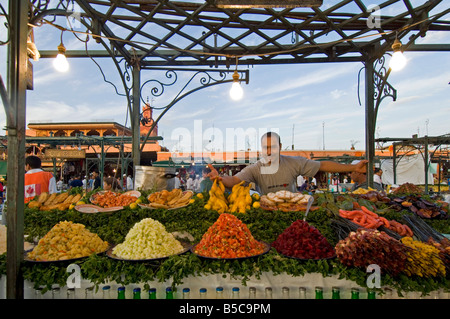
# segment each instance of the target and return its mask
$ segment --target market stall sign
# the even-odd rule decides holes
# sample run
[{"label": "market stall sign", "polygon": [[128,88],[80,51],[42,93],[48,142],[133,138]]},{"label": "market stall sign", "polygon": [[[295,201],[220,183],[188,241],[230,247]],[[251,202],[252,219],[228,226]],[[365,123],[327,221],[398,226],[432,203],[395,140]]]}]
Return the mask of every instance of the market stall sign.
[{"label": "market stall sign", "polygon": [[86,157],[85,150],[71,150],[51,149],[47,149],[45,152],[45,157],[50,158],[84,158]]}]

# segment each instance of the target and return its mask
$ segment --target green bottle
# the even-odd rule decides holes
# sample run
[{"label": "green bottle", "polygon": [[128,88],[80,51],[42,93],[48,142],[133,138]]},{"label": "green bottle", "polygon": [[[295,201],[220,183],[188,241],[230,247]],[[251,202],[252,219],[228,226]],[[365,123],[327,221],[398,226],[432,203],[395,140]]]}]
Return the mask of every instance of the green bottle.
[{"label": "green bottle", "polygon": [[173,292],[171,288],[172,287],[167,287],[166,290],[166,299],[174,299]]},{"label": "green bottle", "polygon": [[118,298],[116,299],[125,299],[125,288],[126,287],[122,286],[118,288]]},{"label": "green bottle", "polygon": [[323,288],[321,287],[315,287],[315,299],[323,299]]},{"label": "green bottle", "polygon": [[141,299],[141,289],[139,288],[134,288],[133,291],[133,299]]},{"label": "green bottle", "polygon": [[376,299],[376,292],[373,290],[369,290],[368,293],[368,299]]},{"label": "green bottle", "polygon": [[332,287],[332,299],[340,299],[340,291],[338,287]]},{"label": "green bottle", "polygon": [[359,289],[357,288],[352,288],[351,291],[351,299],[359,299]]},{"label": "green bottle", "polygon": [[157,299],[156,296],[156,288],[150,288],[149,291],[149,299]]}]

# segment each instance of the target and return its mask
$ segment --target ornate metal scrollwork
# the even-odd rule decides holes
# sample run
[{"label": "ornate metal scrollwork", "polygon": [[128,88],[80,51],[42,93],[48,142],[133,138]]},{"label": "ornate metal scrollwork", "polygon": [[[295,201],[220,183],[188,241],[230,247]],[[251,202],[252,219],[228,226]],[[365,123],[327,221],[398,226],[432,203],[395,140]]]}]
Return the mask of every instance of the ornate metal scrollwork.
[{"label": "ornate metal scrollwork", "polygon": [[391,97],[395,101],[397,97],[397,92],[395,88],[386,81],[390,73],[390,69],[385,66],[386,59],[386,55],[382,55],[379,59],[375,60],[374,65],[374,71],[373,75],[374,83],[374,100],[376,101],[375,106],[375,112],[377,112],[379,105],[383,99],[387,97]]},{"label": "ornate metal scrollwork", "polygon": [[6,21],[4,23],[5,29],[6,27],[6,32],[1,32],[1,34],[5,34],[6,35],[6,39],[4,40],[0,38],[0,45],[5,45],[9,43],[10,39],[9,19],[9,17],[6,11],[0,2],[0,14],[4,16]]},{"label": "ornate metal scrollwork", "polygon": [[[174,86],[178,80],[178,76],[176,71],[189,72],[194,72],[194,73],[181,88],[177,94],[174,97],[170,103],[162,107],[152,107],[152,109],[158,109],[163,110],[156,120],[155,119],[142,144],[141,148],[141,152],[147,140],[154,128],[165,113],[174,105],[183,98],[192,93],[204,88],[223,83],[232,82],[232,78],[227,79],[227,75],[234,73],[229,70],[203,70],[181,69],[176,70],[174,69],[166,70],[168,69],[159,69],[165,71],[165,77],[171,81],[164,82],[154,79],[147,80],[141,85],[140,94],[141,100],[145,103],[143,96],[144,87],[150,83],[154,83],[154,86],[150,88],[151,95],[155,97],[161,96],[164,92],[166,87]],[[248,83],[248,70],[243,71],[238,71],[241,81]],[[197,85],[188,89],[196,80],[198,79]],[[212,74],[218,74],[218,77],[212,76]],[[151,69],[154,70],[159,70],[157,69]]]},{"label": "ornate metal scrollwork", "polygon": [[[154,97],[159,97],[165,92],[166,88],[174,86],[178,81],[178,76],[177,71],[182,72],[195,72],[186,82],[168,105],[155,109],[164,109],[171,106],[181,99],[194,92],[207,87],[218,84],[232,81],[232,79],[227,79],[227,74],[230,71],[218,70],[190,70],[177,69],[179,70],[171,69],[160,69],[165,72],[164,75],[167,81],[165,82],[155,79],[151,79],[146,81],[141,85],[140,94],[141,101],[145,103],[143,91],[148,91],[145,86],[151,85],[149,92]],[[241,77],[245,76],[245,72],[241,72]],[[212,75],[218,73],[218,77]],[[192,86],[195,82],[197,85]]]}]

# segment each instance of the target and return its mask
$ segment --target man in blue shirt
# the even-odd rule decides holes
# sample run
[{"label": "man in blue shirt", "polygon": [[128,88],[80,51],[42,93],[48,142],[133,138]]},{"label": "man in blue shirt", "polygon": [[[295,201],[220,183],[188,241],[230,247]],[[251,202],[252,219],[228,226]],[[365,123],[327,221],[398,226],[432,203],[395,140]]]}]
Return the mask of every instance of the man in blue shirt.
[{"label": "man in blue shirt", "polygon": [[73,180],[70,182],[69,186],[70,188],[77,187],[82,187],[83,185],[83,183],[81,179],[81,176],[77,175],[78,176],[75,176]]}]

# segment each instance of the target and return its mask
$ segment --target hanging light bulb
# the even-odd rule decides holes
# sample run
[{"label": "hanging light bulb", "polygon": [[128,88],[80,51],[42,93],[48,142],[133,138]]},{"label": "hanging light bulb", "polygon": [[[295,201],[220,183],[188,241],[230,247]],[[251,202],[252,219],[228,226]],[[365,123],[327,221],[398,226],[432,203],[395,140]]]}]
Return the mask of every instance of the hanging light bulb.
[{"label": "hanging light bulb", "polygon": [[402,69],[403,69],[407,62],[407,60],[405,56],[404,56],[401,48],[402,46],[401,42],[396,38],[392,46],[392,48],[394,52],[391,58],[389,63],[389,67],[394,71],[398,71]]},{"label": "hanging light bulb", "polygon": [[69,64],[65,55],[66,50],[62,42],[61,42],[59,46],[58,47],[58,53],[54,61],[53,60],[53,65],[57,71],[62,72],[67,72],[69,69]]},{"label": "hanging light bulb", "polygon": [[229,93],[231,98],[234,100],[240,100],[243,96],[243,90],[239,82],[239,75],[237,71],[238,70],[235,70],[232,77],[233,79],[232,87],[231,88]]}]

